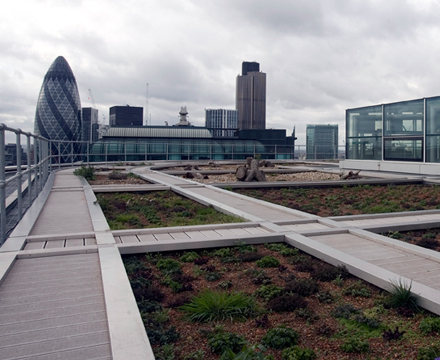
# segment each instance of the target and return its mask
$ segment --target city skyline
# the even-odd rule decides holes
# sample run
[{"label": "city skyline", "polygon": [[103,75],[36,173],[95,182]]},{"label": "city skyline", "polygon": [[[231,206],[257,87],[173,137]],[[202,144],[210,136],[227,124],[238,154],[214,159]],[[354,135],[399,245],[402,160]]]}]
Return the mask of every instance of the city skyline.
[{"label": "city skyline", "polygon": [[67,0],[61,3],[31,0],[8,3],[0,16],[3,32],[0,48],[2,59],[0,63],[0,122],[32,132],[35,109],[42,78],[53,60],[60,55],[67,59],[77,79],[82,106],[91,107],[87,89],[92,89],[100,115],[107,114],[110,106],[127,104],[146,107],[148,94],[148,110],[153,125],[178,122],[176,109],[187,105],[191,123],[202,127],[206,108],[235,108],[235,83],[242,61],[259,61],[268,77],[267,95],[266,128],[296,129],[299,143],[305,144],[306,124],[338,124],[343,139],[345,109],[367,105],[428,97],[438,95],[436,63],[440,49],[437,40],[440,30],[436,15],[440,9],[440,3],[431,1],[404,1],[392,0],[382,3],[372,0],[348,3],[336,0],[298,1],[292,2],[281,0],[274,4],[256,0],[251,5],[243,0],[202,3],[193,1],[145,2],[133,0],[125,7],[112,0],[89,2]]}]

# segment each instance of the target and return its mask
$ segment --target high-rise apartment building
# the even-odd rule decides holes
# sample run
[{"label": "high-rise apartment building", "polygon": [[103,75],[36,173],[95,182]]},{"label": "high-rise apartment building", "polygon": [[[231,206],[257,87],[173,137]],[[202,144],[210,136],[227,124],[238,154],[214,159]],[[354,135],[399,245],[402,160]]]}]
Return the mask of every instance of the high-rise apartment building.
[{"label": "high-rise apartment building", "polygon": [[110,116],[109,123],[110,127],[119,126],[143,126],[143,107],[135,107],[127,105],[125,106],[114,106],[110,108]]},{"label": "high-rise apartment building", "polygon": [[306,131],[306,159],[337,159],[338,155],[338,125],[312,125],[308,124]]},{"label": "high-rise apartment building", "polygon": [[81,104],[76,80],[70,67],[64,57],[58,56],[50,67],[44,78],[37,103],[34,126],[34,132],[52,141],[52,154],[59,154],[61,162],[67,160],[72,150],[78,155],[80,148],[79,143],[67,143],[70,141],[81,141]]},{"label": "high-rise apartment building", "polygon": [[255,62],[243,62],[242,67],[242,75],[237,76],[236,89],[236,108],[238,111],[238,129],[265,129],[266,125],[266,74],[259,71],[259,63]]},{"label": "high-rise apartment building", "polygon": [[238,110],[216,109],[205,109],[205,127],[209,129],[214,137],[233,137],[238,127]]}]

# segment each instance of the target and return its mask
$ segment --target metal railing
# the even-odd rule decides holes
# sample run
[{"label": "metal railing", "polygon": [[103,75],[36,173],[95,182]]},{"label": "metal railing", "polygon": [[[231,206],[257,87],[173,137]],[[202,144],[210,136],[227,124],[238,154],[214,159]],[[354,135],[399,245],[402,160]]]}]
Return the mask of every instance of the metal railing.
[{"label": "metal railing", "polygon": [[[204,158],[212,160],[244,159],[248,156],[259,156],[265,159],[292,159],[294,154],[296,159],[305,160],[310,160],[306,145],[295,145],[294,153],[287,152],[284,146],[270,145],[265,145],[264,150],[260,147],[254,146],[246,151],[238,146],[232,145],[231,149],[213,150],[214,145],[210,145],[209,152],[195,151],[188,145],[178,147],[181,151],[175,151],[175,145],[168,144],[165,140],[162,145],[166,151],[158,152],[157,148],[150,150],[144,145],[141,151],[118,141],[112,142],[103,147],[95,147],[91,142],[57,141],[51,141],[41,136],[9,127],[4,124],[0,124],[0,246],[5,242],[8,233],[7,224],[13,224],[12,228],[20,221],[23,215],[42,190],[51,171],[66,166],[70,166],[100,162],[125,162],[157,160],[195,160]],[[15,159],[14,166],[6,166],[5,137],[6,132],[15,133],[15,155],[8,154],[8,160]],[[330,157],[326,157],[315,147],[314,155],[321,154],[314,159],[344,159],[345,155],[344,146],[334,147]],[[22,146],[26,146],[26,158],[23,154]],[[9,150],[14,146],[8,145]],[[96,153],[97,148],[101,150]],[[160,143],[155,143],[157,147]]]},{"label": "metal railing", "polygon": [[[43,137],[9,127],[4,124],[0,124],[0,150],[1,154],[0,159],[0,246],[6,240],[7,206],[16,203],[16,222],[20,221],[24,212],[24,208],[30,207],[33,201],[42,190],[47,179],[50,171],[49,141]],[[5,132],[10,132],[15,133],[16,142],[16,166],[12,168],[12,173],[7,171],[5,160]],[[26,160],[27,164],[22,164],[22,146],[21,137],[26,137],[27,156]],[[16,189],[12,189],[11,194],[7,194],[7,188],[16,185]],[[27,207],[23,201],[24,194],[27,195]],[[26,184],[23,189],[24,182]]]}]

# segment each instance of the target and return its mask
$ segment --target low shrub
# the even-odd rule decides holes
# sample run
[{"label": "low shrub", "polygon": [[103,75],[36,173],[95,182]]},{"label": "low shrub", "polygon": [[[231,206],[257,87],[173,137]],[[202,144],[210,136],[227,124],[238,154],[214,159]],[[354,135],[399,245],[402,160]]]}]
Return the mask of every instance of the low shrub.
[{"label": "low shrub", "polygon": [[152,300],[142,300],[137,303],[140,313],[150,313],[160,311],[162,311],[162,306],[159,302]]},{"label": "low shrub", "polygon": [[260,318],[255,319],[256,322],[256,326],[260,328],[268,328],[270,324],[267,313],[265,314]]},{"label": "low shrub", "polygon": [[263,353],[266,349],[261,345],[255,346],[251,346],[245,345],[239,353],[234,353],[232,350],[228,349],[224,352],[220,358],[220,360],[272,360],[274,359],[272,355],[265,356]]},{"label": "low shrub", "polygon": [[317,324],[316,330],[315,330],[317,334],[321,336],[330,337],[335,333],[335,329],[325,322],[318,325]]},{"label": "low shrub", "polygon": [[360,315],[356,315],[354,318],[355,321],[361,324],[363,324],[373,329],[376,329],[380,327],[381,326],[381,322],[377,319],[376,318],[368,317],[363,314],[358,314]]},{"label": "low shrub", "polygon": [[168,274],[181,273],[182,271],[180,262],[176,260],[168,258],[164,258],[166,259],[161,259],[157,261],[156,266],[163,274]]},{"label": "low shrub", "polygon": [[180,335],[174,326],[169,327],[168,329],[164,329],[163,326],[149,326],[147,325],[145,326],[149,341],[153,345],[161,345],[161,346],[175,342],[179,339]]},{"label": "low shrub", "polygon": [[299,333],[290,328],[282,326],[281,327],[270,329],[262,339],[262,344],[269,347],[280,350],[293,346],[297,344],[299,339]]},{"label": "low shrub", "polygon": [[371,297],[372,294],[370,289],[363,284],[362,281],[357,281],[349,285],[345,290],[344,288],[343,294],[346,295],[357,297]]},{"label": "low shrub", "polygon": [[228,281],[224,281],[218,284],[218,287],[225,290],[230,289],[232,286],[233,288],[233,283],[231,281],[227,280]]},{"label": "low shrub", "polygon": [[429,345],[431,346],[419,348],[417,358],[417,360],[432,360],[437,358],[440,357],[440,346],[438,345]]},{"label": "low shrub", "polygon": [[224,257],[228,257],[232,255],[232,252],[230,248],[222,248],[215,250],[212,254],[214,255],[212,256],[217,256],[221,258]]},{"label": "low shrub", "polygon": [[317,356],[315,352],[311,349],[307,348],[301,348],[300,346],[296,345],[295,346],[287,348],[282,351],[282,359],[285,360],[313,360],[317,358]]},{"label": "low shrub", "polygon": [[295,293],[305,297],[315,294],[320,290],[320,287],[318,283],[313,279],[295,279],[295,280],[288,282],[285,287],[285,291]]},{"label": "low shrub", "polygon": [[390,329],[383,332],[382,336],[384,340],[385,341],[400,340],[405,332],[406,331],[399,332],[399,330],[397,326],[393,332],[391,329]]},{"label": "low shrub", "polygon": [[241,254],[237,257],[239,258],[241,262],[254,262],[259,260],[263,257],[261,254],[254,252],[249,252]]},{"label": "low shrub", "polygon": [[419,240],[418,240],[416,244],[416,245],[429,249],[436,249],[438,245],[438,243],[437,239],[433,238],[423,238]]},{"label": "low shrub", "polygon": [[89,166],[83,166],[83,165],[79,168],[74,170],[73,174],[75,175],[84,177],[87,181],[92,181],[96,180],[95,170],[93,167]]},{"label": "low shrub", "polygon": [[221,354],[225,352],[228,348],[234,352],[239,352],[246,343],[245,338],[241,335],[236,334],[222,331],[223,332],[218,332],[210,336],[208,341],[208,345],[212,352],[216,354]]},{"label": "low shrub", "polygon": [[273,284],[268,284],[270,285],[261,285],[259,289],[256,290],[254,294],[259,297],[261,297],[268,301],[282,294],[283,290],[284,289]]},{"label": "low shrub", "polygon": [[206,322],[222,320],[245,319],[254,316],[257,312],[258,308],[254,298],[240,292],[231,293],[223,292],[218,292],[209,290],[205,290],[197,296],[193,298],[189,303],[183,305],[179,309],[185,313],[189,320],[196,322]]},{"label": "low shrub", "polygon": [[127,173],[119,172],[121,171],[116,171],[114,170],[108,174],[108,178],[111,180],[120,180],[127,179],[128,175]]},{"label": "low shrub", "polygon": [[264,256],[264,257],[257,261],[256,260],[256,264],[258,267],[265,268],[272,268],[277,267],[280,265],[279,261],[275,258],[271,256]]},{"label": "low shrub", "polygon": [[315,271],[315,264],[313,260],[309,258],[306,258],[305,260],[296,264],[295,265],[295,269],[298,271],[303,272],[307,272],[311,273]]},{"label": "low shrub", "polygon": [[193,262],[200,257],[196,252],[186,252],[181,256],[180,256],[179,260],[182,262],[191,263]]},{"label": "low shrub", "polygon": [[332,281],[339,277],[343,279],[349,278],[349,274],[345,266],[338,266],[336,267],[332,265],[324,263],[320,266],[314,269],[312,273],[311,272],[312,277],[319,281],[328,282]]},{"label": "low shrub", "polygon": [[317,298],[319,302],[324,303],[332,303],[334,302],[334,298],[332,294],[328,291],[323,291],[316,294],[316,298]]},{"label": "low shrub", "polygon": [[331,313],[332,316],[336,318],[340,318],[349,319],[353,315],[351,314],[355,314],[359,313],[359,309],[356,309],[353,305],[349,304],[344,304],[336,307],[335,308]]},{"label": "low shrub", "polygon": [[299,308],[305,308],[308,304],[306,300],[301,296],[297,294],[284,294],[280,296],[267,301],[269,302],[266,305],[267,308],[276,312],[290,312],[294,311]]},{"label": "low shrub", "polygon": [[431,317],[427,317],[422,320],[419,326],[420,329],[423,334],[428,335],[428,334],[436,332],[436,333],[440,333],[440,319],[439,317],[435,318]]},{"label": "low shrub", "polygon": [[313,322],[319,319],[319,316],[312,310],[308,308],[300,308],[296,310],[295,309],[295,314],[299,317],[303,318],[310,322]]},{"label": "low shrub", "polygon": [[262,271],[253,271],[252,273],[251,271],[252,278],[252,282],[256,285],[267,285],[272,283],[272,281],[271,277],[270,277]]},{"label": "low shrub", "polygon": [[148,300],[152,300],[160,302],[165,298],[165,295],[159,288],[154,286],[153,286],[148,287],[135,289],[133,289],[133,293],[135,297],[136,301]]},{"label": "low shrub", "polygon": [[213,281],[220,280],[218,279],[222,278],[222,274],[214,271],[215,272],[209,272],[206,274],[205,274],[204,278],[208,281],[212,282]]},{"label": "low shrub", "polygon": [[369,351],[370,347],[369,342],[358,338],[351,338],[347,340],[340,346],[340,347],[342,351],[349,353],[364,353]]}]

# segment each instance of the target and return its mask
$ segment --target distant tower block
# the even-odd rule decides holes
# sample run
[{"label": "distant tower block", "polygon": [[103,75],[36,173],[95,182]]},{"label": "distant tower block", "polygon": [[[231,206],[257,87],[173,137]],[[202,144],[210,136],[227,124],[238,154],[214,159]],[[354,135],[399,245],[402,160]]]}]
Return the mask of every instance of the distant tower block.
[{"label": "distant tower block", "polygon": [[79,143],[73,143],[73,147],[67,142],[81,141],[81,104],[76,80],[70,67],[64,57],[59,56],[54,61],[46,74],[40,91],[36,109],[34,128],[34,132],[44,137],[58,142],[52,144],[52,154],[61,154],[61,162],[66,161],[72,149],[73,148],[74,153],[79,153],[80,149]]},{"label": "distant tower block", "polygon": [[179,113],[180,117],[180,122],[173,126],[191,126],[191,123],[187,120],[188,114],[186,106],[181,106],[181,109]]}]

